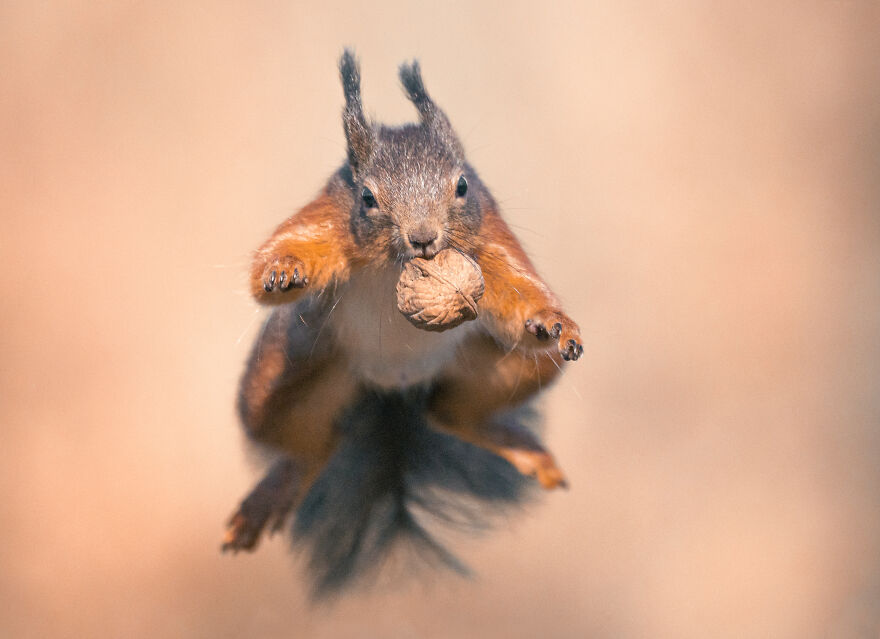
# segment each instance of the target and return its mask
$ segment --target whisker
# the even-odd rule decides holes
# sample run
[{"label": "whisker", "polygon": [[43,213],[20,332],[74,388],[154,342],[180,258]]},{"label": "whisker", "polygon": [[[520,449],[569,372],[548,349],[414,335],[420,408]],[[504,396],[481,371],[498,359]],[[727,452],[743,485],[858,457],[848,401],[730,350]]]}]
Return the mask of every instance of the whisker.
[{"label": "whisker", "polygon": [[253,317],[250,320],[245,328],[241,333],[235,342],[235,345],[238,346],[242,340],[244,336],[251,328],[253,324],[257,319],[260,315],[263,309],[261,307],[257,307],[254,311]]},{"label": "whisker", "polygon": [[[514,386],[508,398],[508,402],[512,399],[519,387],[523,372],[523,366],[520,366],[518,372],[516,381]],[[499,362],[505,358],[513,351],[509,351],[509,352],[503,356]]]},{"label": "whisker", "polygon": [[[526,268],[518,266],[510,261],[494,255],[490,251],[484,250],[479,253],[479,261],[484,263],[490,262],[506,269],[527,277],[533,276]],[[449,245],[459,249],[460,251],[471,254],[476,253],[478,248],[469,238],[462,236],[459,232],[452,230],[447,230],[447,236]],[[464,250],[466,248],[472,249],[470,251]]]},{"label": "whisker", "polygon": [[508,357],[517,349],[518,344],[519,343],[515,344],[509,349],[505,353],[499,360],[499,363],[502,362]]},{"label": "whisker", "polygon": [[562,369],[558,362],[555,360],[551,354],[545,351],[541,351],[543,354],[547,356],[560,372],[562,372]]},{"label": "whisker", "polygon": [[538,392],[540,392],[542,388],[540,372],[540,366],[538,360],[537,352],[533,350],[533,356],[535,365],[536,377],[538,385]]},{"label": "whisker", "polygon": [[315,350],[322,333],[328,322],[333,312],[340,302],[344,295],[344,294],[338,297],[330,309],[321,325],[315,338],[315,340],[309,354],[309,359],[311,358]]}]

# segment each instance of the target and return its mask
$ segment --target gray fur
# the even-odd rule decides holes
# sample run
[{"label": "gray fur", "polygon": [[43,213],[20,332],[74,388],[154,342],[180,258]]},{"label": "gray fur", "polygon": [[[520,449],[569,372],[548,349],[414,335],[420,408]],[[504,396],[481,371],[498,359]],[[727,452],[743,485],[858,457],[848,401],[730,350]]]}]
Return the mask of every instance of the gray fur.
[{"label": "gray fur", "polygon": [[346,48],[339,62],[339,67],[346,103],[343,112],[343,124],[346,136],[348,149],[348,159],[354,174],[358,175],[360,170],[368,164],[375,141],[374,131],[364,115],[360,90],[360,69],[352,51]]},{"label": "gray fur", "polygon": [[[437,235],[437,240],[430,248],[433,254],[450,245],[467,252],[467,239],[477,231],[482,219],[481,204],[489,201],[490,197],[465,158],[463,148],[446,115],[433,101],[425,88],[418,62],[400,65],[400,78],[407,95],[420,113],[420,123],[395,127],[369,125],[364,118],[360,95],[360,74],[352,53],[346,49],[340,62],[346,106],[343,112],[343,122],[348,142],[348,152],[355,206],[352,212],[352,229],[357,242],[381,252],[386,252],[392,260],[401,260],[414,256],[410,236]],[[360,198],[364,187],[368,188],[379,204],[378,208],[365,208]],[[463,174],[472,186],[466,197],[456,197],[456,185]]]},{"label": "gray fur", "polygon": [[399,69],[399,75],[404,88],[409,98],[419,111],[423,123],[433,129],[437,135],[443,137],[445,145],[457,155],[460,163],[464,161],[462,148],[446,115],[431,99],[424,85],[418,60],[414,60],[409,64],[402,64]]}]

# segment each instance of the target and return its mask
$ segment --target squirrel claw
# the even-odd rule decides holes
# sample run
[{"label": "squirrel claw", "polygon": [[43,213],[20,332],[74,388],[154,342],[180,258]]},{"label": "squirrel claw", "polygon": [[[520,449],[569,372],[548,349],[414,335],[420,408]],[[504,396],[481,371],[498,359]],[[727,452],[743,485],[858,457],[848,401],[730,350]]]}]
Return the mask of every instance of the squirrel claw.
[{"label": "squirrel claw", "polygon": [[532,334],[538,339],[542,341],[546,341],[552,336],[543,324],[537,322],[529,318],[525,323],[525,327],[528,332]]},{"label": "squirrel claw", "polygon": [[564,347],[560,348],[561,355],[565,361],[576,361],[583,353],[583,346],[579,344],[573,339],[568,339]]},{"label": "squirrel claw", "polygon": [[576,323],[560,311],[546,309],[536,313],[535,317],[525,320],[525,329],[541,341],[552,339],[557,341],[559,353],[565,361],[576,361],[583,353],[583,347],[580,341],[579,329]]},{"label": "squirrel claw", "polygon": [[268,293],[275,291],[284,292],[292,288],[304,288],[308,283],[308,279],[305,275],[304,265],[297,258],[286,256],[275,259],[265,267],[262,279],[264,290]]}]

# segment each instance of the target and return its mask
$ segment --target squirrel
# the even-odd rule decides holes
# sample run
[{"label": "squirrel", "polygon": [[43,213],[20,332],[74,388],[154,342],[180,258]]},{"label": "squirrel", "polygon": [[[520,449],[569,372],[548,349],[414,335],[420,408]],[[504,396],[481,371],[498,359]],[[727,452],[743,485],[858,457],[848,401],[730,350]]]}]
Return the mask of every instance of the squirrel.
[{"label": "squirrel", "polygon": [[[284,222],[256,252],[250,272],[250,290],[257,303],[273,307],[250,356],[240,386],[238,409],[247,437],[278,457],[229,520],[223,550],[254,550],[264,530],[278,531],[293,513],[293,536],[313,544],[310,565],[317,595],[335,591],[381,559],[396,539],[408,535],[443,563],[466,572],[462,564],[428,534],[416,509],[448,520],[468,519],[466,501],[516,503],[535,479],[545,489],[567,486],[565,476],[529,424],[532,400],[560,374],[563,362],[576,360],[584,353],[578,325],[567,315],[504,221],[490,192],[465,157],[464,150],[447,117],[426,92],[417,60],[400,65],[399,76],[406,94],[419,113],[419,123],[393,127],[370,123],[363,113],[359,64],[347,48],[338,63],[346,102],[342,114],[348,157],[313,200]],[[416,258],[430,259],[446,248],[460,252],[479,264],[486,284],[477,319],[440,334],[411,326],[394,305],[394,285],[406,261]]]}]

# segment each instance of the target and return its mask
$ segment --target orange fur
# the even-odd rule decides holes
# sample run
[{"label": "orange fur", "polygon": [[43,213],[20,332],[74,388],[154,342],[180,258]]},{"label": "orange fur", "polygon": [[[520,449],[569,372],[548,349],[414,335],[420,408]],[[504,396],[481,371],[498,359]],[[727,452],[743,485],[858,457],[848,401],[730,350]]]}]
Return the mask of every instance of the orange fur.
[{"label": "orange fur", "polygon": [[523,403],[554,381],[561,371],[559,354],[531,352],[515,349],[504,351],[492,337],[477,334],[465,343],[453,364],[445,369],[437,381],[431,404],[431,423],[434,427],[489,450],[505,458],[523,474],[535,476],[546,489],[566,485],[564,476],[551,455],[540,443],[533,433],[517,425],[506,423],[502,413]]},{"label": "orange fur", "polygon": [[253,549],[266,522],[274,519],[279,526],[288,512],[299,504],[336,449],[339,437],[334,421],[338,414],[351,400],[357,386],[344,357],[337,353],[330,342],[318,340],[328,312],[325,305],[315,303],[306,305],[277,307],[273,312],[260,335],[241,383],[239,399],[239,411],[248,434],[255,440],[282,452],[284,456],[267,476],[240,505],[229,521],[223,544],[224,549]]},{"label": "orange fur", "polygon": [[[341,209],[327,187],[317,198],[279,226],[273,234],[255,254],[250,277],[250,289],[255,299],[262,304],[278,304],[294,302],[307,290],[321,289],[333,282],[347,279],[352,258],[357,252],[348,227],[348,212]],[[283,290],[280,286],[271,291],[265,289],[273,270],[279,280],[284,270],[298,268],[300,277],[307,277],[307,283],[301,287],[292,285]],[[287,277],[294,277],[291,271]]]},{"label": "orange fur", "polygon": [[548,326],[557,322],[562,326],[557,341],[558,348],[562,351],[569,340],[573,340],[579,345],[581,340],[577,324],[563,312],[557,298],[539,276],[521,246],[493,206],[485,211],[483,223],[480,233],[482,241],[478,246],[475,257],[482,269],[485,282],[485,294],[480,303],[481,318],[490,332],[505,345],[529,350],[546,348],[550,343],[541,341],[525,329],[527,320],[537,321]]}]

